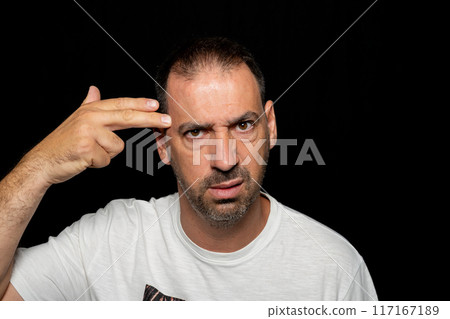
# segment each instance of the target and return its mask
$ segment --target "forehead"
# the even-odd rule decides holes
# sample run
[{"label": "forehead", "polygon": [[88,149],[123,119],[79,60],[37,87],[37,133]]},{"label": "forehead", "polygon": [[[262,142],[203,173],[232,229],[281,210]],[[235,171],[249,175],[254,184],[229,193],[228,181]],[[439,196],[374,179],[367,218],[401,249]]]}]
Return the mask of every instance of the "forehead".
[{"label": "forehead", "polygon": [[171,115],[173,122],[173,126],[180,125],[183,121],[212,122],[219,124],[249,111],[257,112],[258,114],[262,112],[262,103],[257,82],[250,70],[245,64],[241,65],[225,72],[219,68],[211,68],[200,72],[190,79],[177,74],[171,73],[168,79],[167,90],[172,98],[168,97],[169,114]]}]

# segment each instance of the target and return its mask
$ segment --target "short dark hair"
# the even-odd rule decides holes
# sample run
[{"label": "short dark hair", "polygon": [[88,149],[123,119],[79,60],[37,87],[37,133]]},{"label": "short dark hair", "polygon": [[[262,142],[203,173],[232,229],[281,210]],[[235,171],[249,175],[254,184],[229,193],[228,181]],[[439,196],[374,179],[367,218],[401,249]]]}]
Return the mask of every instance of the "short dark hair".
[{"label": "short dark hair", "polygon": [[250,52],[242,45],[234,41],[224,37],[206,37],[192,39],[181,45],[169,54],[165,61],[158,67],[156,78],[156,90],[157,98],[160,104],[159,112],[164,113],[168,112],[167,94],[166,94],[168,78],[172,72],[180,75],[188,79],[192,79],[195,75],[209,67],[220,67],[224,72],[245,63],[256,78],[258,84],[261,100],[264,104],[265,94],[265,83],[263,74],[259,66]]}]

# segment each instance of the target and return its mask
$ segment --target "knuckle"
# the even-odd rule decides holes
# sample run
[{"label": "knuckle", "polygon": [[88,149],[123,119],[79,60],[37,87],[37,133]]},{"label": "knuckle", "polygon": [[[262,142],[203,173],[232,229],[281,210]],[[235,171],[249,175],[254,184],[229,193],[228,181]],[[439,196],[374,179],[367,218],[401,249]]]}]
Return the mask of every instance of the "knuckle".
[{"label": "knuckle", "polygon": [[76,134],[79,136],[89,136],[93,133],[94,129],[91,124],[90,124],[87,122],[80,122],[76,130]]},{"label": "knuckle", "polygon": [[111,139],[110,145],[112,153],[117,154],[121,152],[125,147],[125,143],[124,142],[121,138],[114,134]]},{"label": "knuckle", "polygon": [[115,141],[115,142],[117,146],[118,151],[121,152],[125,147],[125,142],[120,138],[116,136]]},{"label": "knuckle", "polygon": [[114,101],[114,106],[119,109],[123,107],[124,103],[124,98],[116,98]]},{"label": "knuckle", "polygon": [[136,111],[129,109],[127,109],[122,111],[122,117],[124,121],[128,122],[132,120],[134,116],[135,112]]},{"label": "knuckle", "polygon": [[76,149],[78,154],[82,155],[86,155],[92,153],[93,149],[94,151],[95,142],[92,138],[84,137],[82,138],[80,138],[77,144]]},{"label": "knuckle", "polygon": [[103,168],[104,166],[108,166],[111,162],[111,157],[109,156],[104,156],[102,164]]},{"label": "knuckle", "polygon": [[160,115],[159,113],[151,112],[145,115],[145,121],[152,125],[160,122]]}]

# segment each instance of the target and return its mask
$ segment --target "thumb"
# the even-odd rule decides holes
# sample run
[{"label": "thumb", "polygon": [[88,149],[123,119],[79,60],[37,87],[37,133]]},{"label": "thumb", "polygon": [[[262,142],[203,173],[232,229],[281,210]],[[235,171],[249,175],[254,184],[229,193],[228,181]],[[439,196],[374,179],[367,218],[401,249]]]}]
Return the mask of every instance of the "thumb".
[{"label": "thumb", "polygon": [[95,86],[90,86],[89,89],[88,93],[85,99],[82,104],[85,104],[90,103],[95,101],[99,101],[100,99],[101,98],[99,89]]}]

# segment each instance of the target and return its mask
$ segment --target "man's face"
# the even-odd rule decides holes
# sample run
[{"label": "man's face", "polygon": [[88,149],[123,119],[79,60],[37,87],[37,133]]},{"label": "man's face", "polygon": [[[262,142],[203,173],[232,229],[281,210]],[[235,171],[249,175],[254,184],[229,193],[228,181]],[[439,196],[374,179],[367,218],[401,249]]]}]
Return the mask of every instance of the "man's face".
[{"label": "man's face", "polygon": [[[270,139],[276,139],[276,125],[271,100],[266,103],[266,116],[262,115],[264,111],[262,104],[256,79],[245,64],[226,72],[216,68],[199,73],[192,79],[187,79],[171,72],[168,80],[167,91],[173,98],[168,97],[169,114],[172,118],[172,126],[165,132],[170,138],[170,162],[182,191],[186,191],[185,195],[193,209],[213,226],[223,228],[233,225],[243,217],[248,209],[259,196],[260,190],[259,186],[262,182],[271,146]],[[164,158],[163,148],[159,147],[160,155]]]}]

